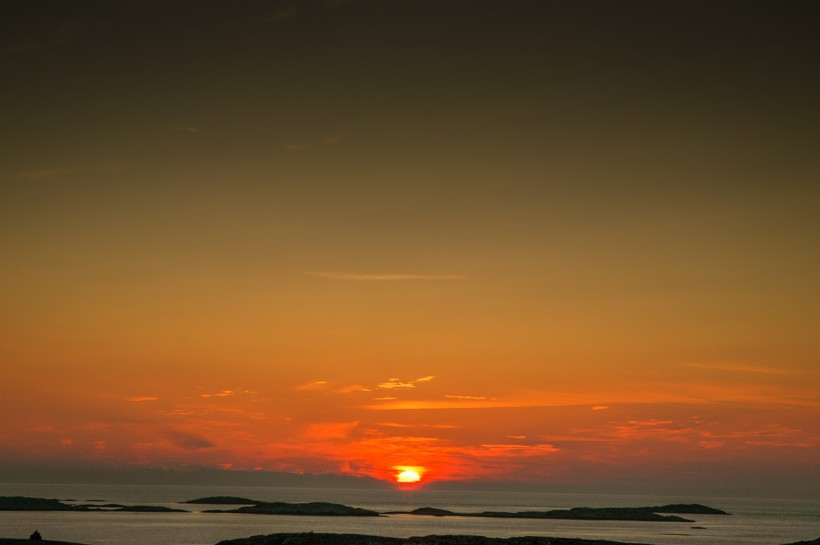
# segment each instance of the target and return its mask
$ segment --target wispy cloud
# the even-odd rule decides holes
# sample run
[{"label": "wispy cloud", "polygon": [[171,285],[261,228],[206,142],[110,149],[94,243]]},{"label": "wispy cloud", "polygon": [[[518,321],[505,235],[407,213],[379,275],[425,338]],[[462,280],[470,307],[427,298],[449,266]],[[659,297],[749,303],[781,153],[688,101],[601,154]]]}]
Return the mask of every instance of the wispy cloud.
[{"label": "wispy cloud", "polygon": [[173,131],[182,132],[193,134],[197,133],[202,130],[200,127],[193,125],[176,125],[172,126],[167,126],[166,128]]},{"label": "wispy cloud", "polygon": [[410,389],[415,388],[415,384],[412,381],[408,382],[403,382],[397,378],[391,378],[386,381],[377,385],[377,389],[390,389],[388,390],[397,389]]},{"label": "wispy cloud", "polygon": [[329,389],[329,382],[325,380],[320,380],[316,381],[313,381],[296,386],[293,390],[300,391],[318,391],[325,390]]},{"label": "wispy cloud", "polygon": [[398,378],[390,378],[383,382],[377,385],[378,389],[398,390],[415,388],[418,383],[426,383],[432,381],[436,376],[426,376],[414,380],[404,381]]},{"label": "wispy cloud", "polygon": [[454,281],[467,279],[469,277],[462,275],[441,275],[419,274],[385,274],[363,273],[335,272],[307,272],[308,275],[327,279],[366,282],[414,281]]},{"label": "wispy cloud", "polygon": [[236,395],[236,391],[232,390],[221,390],[223,391],[212,393],[204,393],[199,396],[204,399],[215,397],[219,398],[230,397]]},{"label": "wispy cloud", "polygon": [[179,431],[173,431],[168,433],[170,439],[178,446],[188,450],[197,450],[209,448],[216,446],[214,442],[198,434]]},{"label": "wispy cloud", "polygon": [[108,162],[95,165],[87,166],[61,166],[38,169],[32,169],[20,172],[17,176],[31,180],[44,181],[57,181],[82,176],[109,175],[119,173],[125,169],[125,164],[118,162]]},{"label": "wispy cloud", "polygon": [[130,397],[126,398],[127,401],[134,402],[140,402],[155,401],[159,399],[157,396],[132,396],[134,397]]},{"label": "wispy cloud", "polygon": [[330,440],[339,440],[348,438],[353,431],[359,426],[360,421],[354,421],[350,422],[325,422],[308,424],[301,436],[306,439],[323,441]]},{"label": "wispy cloud", "polygon": [[208,392],[200,394],[200,397],[204,399],[215,398],[224,398],[233,397],[239,395],[253,395],[259,393],[255,390],[235,389],[224,389],[216,392]]},{"label": "wispy cloud", "polygon": [[799,371],[774,367],[754,365],[739,363],[689,363],[689,367],[745,373],[777,375],[786,375],[799,374]]}]

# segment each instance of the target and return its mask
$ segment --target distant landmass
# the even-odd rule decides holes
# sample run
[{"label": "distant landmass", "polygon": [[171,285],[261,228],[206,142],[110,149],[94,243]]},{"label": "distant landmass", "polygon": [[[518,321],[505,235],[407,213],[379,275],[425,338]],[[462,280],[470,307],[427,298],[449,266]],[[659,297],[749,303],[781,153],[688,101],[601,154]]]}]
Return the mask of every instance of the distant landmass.
[{"label": "distant landmass", "polygon": [[320,516],[382,516],[378,512],[360,508],[351,507],[339,504],[323,502],[297,503],[274,502],[264,503],[241,507],[233,510],[209,510],[205,513],[235,513],[277,515],[297,515]]},{"label": "distant landmass", "polygon": [[153,513],[176,512],[189,512],[182,509],[171,508],[163,506],[132,505],[134,506],[123,506],[119,508],[109,509],[106,511],[121,512],[149,512]]},{"label": "distant landmass", "polygon": [[[445,517],[449,516],[499,518],[544,519],[655,521],[662,522],[695,522],[676,515],[685,514],[729,515],[725,511],[698,504],[676,504],[648,507],[611,507],[599,508],[581,507],[543,511],[497,512],[462,513],[431,507],[424,507],[409,511],[397,511],[381,513],[372,510],[325,502],[294,503],[278,502],[261,502],[245,498],[229,496],[213,496],[186,501],[187,504],[243,505],[239,508],[224,510],[206,510],[205,513],[232,513],[274,515],[341,516],[377,517],[384,515],[398,514]],[[0,511],[73,511],[140,512],[167,513],[188,511],[162,506],[109,504],[97,506],[91,504],[73,505],[54,499],[0,496]]]},{"label": "distant landmass", "polygon": [[35,498],[15,496],[11,497],[7,496],[0,496],[0,511],[78,511],[89,510],[84,506],[74,506],[65,504],[56,499]]},{"label": "distant landmass", "polygon": [[670,504],[661,506],[649,507],[644,508],[659,513],[695,514],[724,515],[729,515],[731,514],[724,511],[699,504]]},{"label": "distant landmass", "polygon": [[402,514],[436,516],[444,517],[449,516],[502,518],[543,519],[598,520],[622,520],[672,522],[695,522],[689,519],[673,515],[662,515],[658,513],[729,515],[724,511],[698,504],[673,504],[664,506],[646,507],[620,507],[598,508],[580,507],[569,509],[542,511],[496,512],[462,513],[429,507],[425,507],[406,512],[392,512],[386,514]]},{"label": "distant landmass", "polygon": [[96,506],[87,504],[79,505],[70,505],[56,499],[51,499],[24,497],[17,496],[13,497],[4,496],[0,496],[0,511],[63,511],[86,512],[90,511],[123,512],[186,512],[186,510],[170,508],[162,506],[150,506],[138,505],[126,506],[115,504],[109,504],[101,506]]}]

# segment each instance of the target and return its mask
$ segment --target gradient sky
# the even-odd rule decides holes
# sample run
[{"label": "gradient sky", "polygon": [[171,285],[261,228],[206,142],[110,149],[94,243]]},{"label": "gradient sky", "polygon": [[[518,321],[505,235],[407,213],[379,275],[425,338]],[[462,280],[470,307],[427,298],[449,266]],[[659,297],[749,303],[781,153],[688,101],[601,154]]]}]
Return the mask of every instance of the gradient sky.
[{"label": "gradient sky", "polygon": [[393,480],[401,467],[417,467],[424,481],[516,481],[551,485],[640,483],[670,491],[683,483],[700,483],[718,493],[743,486],[779,494],[820,489],[820,77],[820,6],[817,2],[460,0],[160,1],[4,0],[0,6],[1,118],[0,463],[179,468],[194,466],[361,475]]}]

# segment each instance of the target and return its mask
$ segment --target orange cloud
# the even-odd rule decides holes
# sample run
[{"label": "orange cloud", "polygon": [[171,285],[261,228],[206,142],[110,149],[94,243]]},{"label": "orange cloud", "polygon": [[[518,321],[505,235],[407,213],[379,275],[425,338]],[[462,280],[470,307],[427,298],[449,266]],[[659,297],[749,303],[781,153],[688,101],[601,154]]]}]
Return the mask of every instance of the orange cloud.
[{"label": "orange cloud", "polygon": [[406,281],[446,281],[463,280],[467,278],[465,275],[439,275],[417,274],[378,274],[358,273],[336,272],[309,272],[308,275],[323,278],[337,280],[346,280],[362,282],[383,282]]},{"label": "orange cloud", "polygon": [[303,438],[309,440],[318,440],[318,441],[347,439],[350,435],[359,425],[360,421],[351,422],[329,423],[325,422],[308,424],[302,434]]}]

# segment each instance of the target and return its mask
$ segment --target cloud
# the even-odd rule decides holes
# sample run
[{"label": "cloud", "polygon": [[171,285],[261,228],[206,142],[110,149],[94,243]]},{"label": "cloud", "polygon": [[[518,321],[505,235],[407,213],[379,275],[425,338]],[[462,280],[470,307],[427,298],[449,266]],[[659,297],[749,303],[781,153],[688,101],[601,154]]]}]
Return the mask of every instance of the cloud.
[{"label": "cloud", "polygon": [[448,399],[461,400],[491,400],[495,398],[490,398],[482,396],[478,396],[456,395],[445,395],[444,397]]},{"label": "cloud", "polygon": [[204,393],[199,396],[206,399],[213,397],[217,397],[221,398],[234,396],[237,392],[233,390],[224,390],[214,393]]},{"label": "cloud", "polygon": [[195,134],[201,130],[199,127],[190,125],[179,125],[177,126],[171,126],[165,127],[169,130],[180,132],[185,132],[191,134]]},{"label": "cloud", "polygon": [[468,279],[468,277],[463,275],[439,275],[417,274],[382,274],[360,273],[334,272],[307,272],[308,275],[327,279],[366,282],[416,281],[451,281]]},{"label": "cloud", "polygon": [[159,399],[158,397],[154,396],[133,396],[135,397],[130,397],[126,398],[127,401],[132,402],[138,402],[155,401]]},{"label": "cloud", "polygon": [[740,363],[689,363],[689,367],[746,373],[777,375],[785,375],[800,374],[801,372],[797,371],[773,367],[752,365]]},{"label": "cloud", "polygon": [[377,389],[411,389],[416,387],[413,381],[407,382],[402,382],[397,378],[391,378],[386,381],[377,385]]},{"label": "cloud", "polygon": [[47,433],[51,433],[56,431],[55,427],[52,425],[46,424],[48,425],[42,425],[34,426],[30,429],[33,431]]},{"label": "cloud", "polygon": [[188,450],[198,450],[215,447],[216,444],[203,436],[186,432],[180,432],[177,431],[168,433],[171,439],[176,445]]},{"label": "cloud", "polygon": [[329,387],[329,382],[324,380],[320,380],[318,381],[314,381],[296,386],[293,390],[300,391],[314,391],[327,390]]},{"label": "cloud", "polygon": [[591,407],[591,410],[596,411],[604,410],[608,410],[609,408],[609,406],[605,405],[596,405]]},{"label": "cloud", "polygon": [[431,381],[436,377],[431,375],[404,382],[397,378],[390,378],[383,382],[377,385],[377,389],[410,389],[415,388],[417,383],[426,383]]},{"label": "cloud", "polygon": [[331,440],[338,440],[347,439],[350,435],[359,425],[361,421],[355,421],[351,422],[329,423],[309,423],[301,435],[305,439],[322,441]]},{"label": "cloud", "polygon": [[108,162],[90,166],[62,166],[28,170],[20,172],[18,176],[26,179],[40,181],[56,181],[83,176],[109,175],[119,173],[125,169],[125,164],[118,162]]}]

